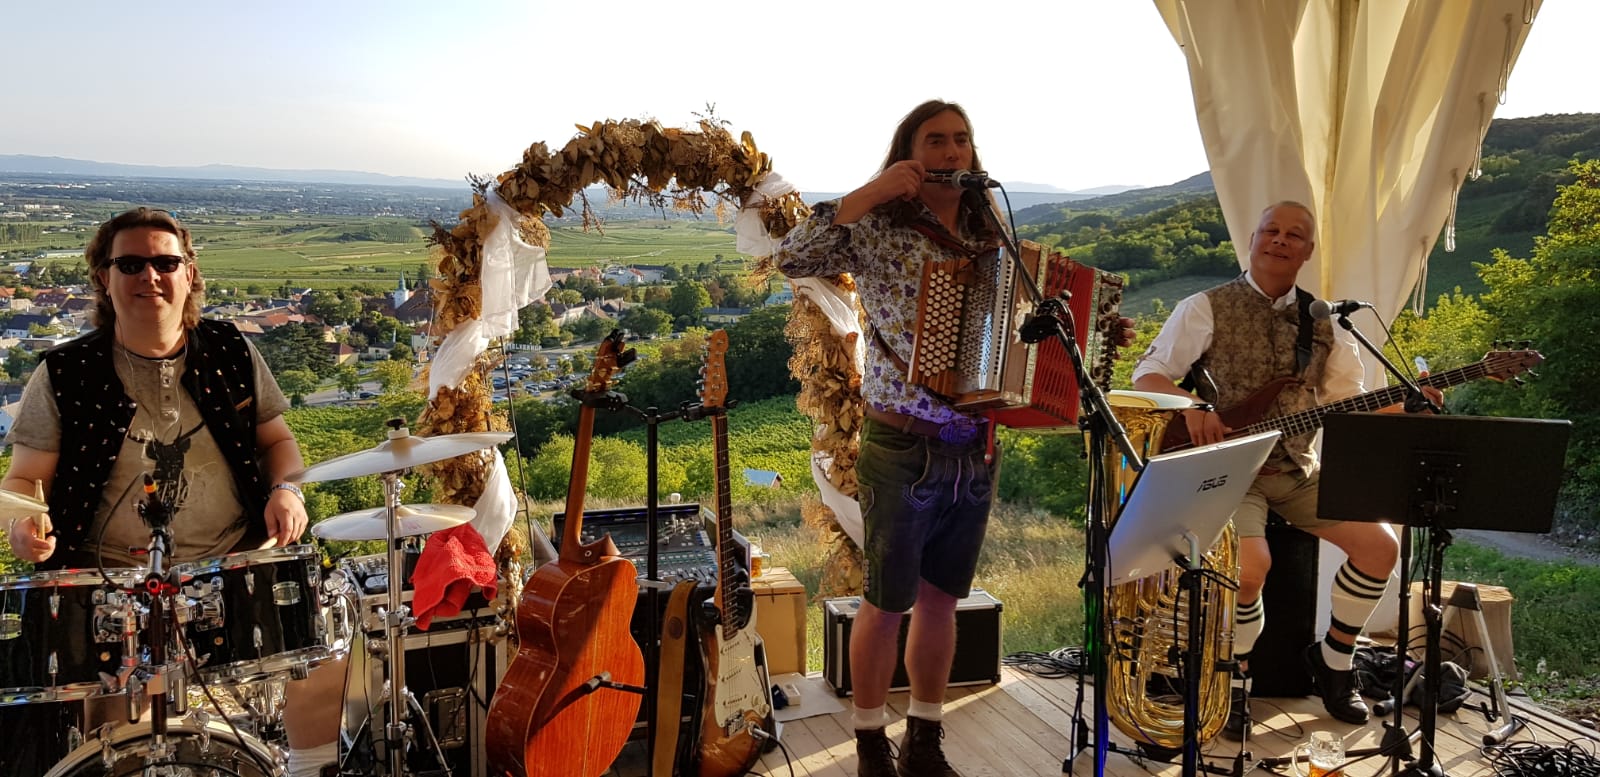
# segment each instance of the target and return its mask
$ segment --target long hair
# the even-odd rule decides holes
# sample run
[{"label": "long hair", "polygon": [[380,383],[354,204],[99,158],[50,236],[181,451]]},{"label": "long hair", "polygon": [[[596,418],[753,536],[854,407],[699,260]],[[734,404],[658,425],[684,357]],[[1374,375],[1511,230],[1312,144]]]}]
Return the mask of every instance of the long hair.
[{"label": "long hair", "polygon": [[85,251],[95,303],[93,322],[97,328],[113,327],[117,318],[106,284],[101,280],[101,273],[112,271],[110,252],[116,235],[124,229],[150,228],[174,234],[180,241],[184,256],[194,267],[194,279],[183,307],[183,324],[186,329],[192,329],[199,325],[204,285],[196,260],[196,255],[189,230],[168,212],[142,207],[120,213],[100,226]]},{"label": "long hair", "polygon": [[[956,112],[966,126],[972,149],[972,170],[983,170],[970,119],[964,109],[956,103],[933,99],[916,106],[902,118],[896,128],[880,171],[914,156],[913,145],[918,131],[925,122],[946,111]],[[958,218],[971,234],[986,242],[994,241],[994,232],[983,215],[988,207],[987,193],[968,189],[962,193]],[[903,226],[915,220],[920,210],[914,202],[896,201],[879,206],[890,215],[892,223]]]}]

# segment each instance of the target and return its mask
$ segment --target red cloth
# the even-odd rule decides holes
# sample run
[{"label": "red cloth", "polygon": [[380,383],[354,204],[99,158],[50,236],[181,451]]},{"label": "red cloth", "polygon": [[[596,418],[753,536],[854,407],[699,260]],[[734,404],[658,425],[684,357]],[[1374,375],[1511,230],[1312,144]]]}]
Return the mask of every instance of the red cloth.
[{"label": "red cloth", "polygon": [[428,538],[411,578],[414,589],[413,610],[419,629],[426,631],[433,617],[447,617],[459,613],[474,585],[482,588],[486,597],[492,599],[495,595],[497,584],[497,571],[493,557],[488,551],[483,537],[468,523],[434,533]]}]

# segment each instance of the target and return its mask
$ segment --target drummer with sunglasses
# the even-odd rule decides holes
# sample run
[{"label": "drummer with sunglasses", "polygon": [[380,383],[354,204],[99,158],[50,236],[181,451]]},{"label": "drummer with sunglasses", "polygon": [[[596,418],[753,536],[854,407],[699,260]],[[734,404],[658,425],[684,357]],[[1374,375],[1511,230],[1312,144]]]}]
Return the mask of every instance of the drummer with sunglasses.
[{"label": "drummer with sunglasses", "polygon": [[[189,231],[169,213],[141,207],[121,214],[102,224],[86,249],[95,303],[93,332],[45,352],[26,388],[8,441],[13,447],[13,459],[0,488],[30,496],[42,491],[50,507],[48,515],[17,519],[6,534],[14,555],[43,569],[141,566],[137,551],[149,545],[150,531],[139,515],[145,475],[155,476],[154,498],[172,508],[173,563],[298,542],[309,523],[302,496],[284,477],[304,467],[298,445],[282,414],[289,405],[257,350],[228,322],[200,320],[203,283]],[[291,750],[290,775],[316,774],[323,764],[337,761],[338,711],[342,708],[343,660],[323,664],[306,679],[289,683],[284,722]]]}]

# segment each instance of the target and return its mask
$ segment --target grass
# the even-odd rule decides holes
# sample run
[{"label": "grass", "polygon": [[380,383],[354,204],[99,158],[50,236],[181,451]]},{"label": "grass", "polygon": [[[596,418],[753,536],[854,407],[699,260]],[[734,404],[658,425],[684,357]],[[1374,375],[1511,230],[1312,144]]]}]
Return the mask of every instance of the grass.
[{"label": "grass", "polygon": [[1593,638],[1600,630],[1600,567],[1564,562],[1545,562],[1507,557],[1495,550],[1463,543],[1452,546],[1446,556],[1444,578],[1503,586],[1516,598],[1511,611],[1515,657],[1522,682],[1531,697],[1552,706],[1573,717],[1600,714],[1600,643]]}]

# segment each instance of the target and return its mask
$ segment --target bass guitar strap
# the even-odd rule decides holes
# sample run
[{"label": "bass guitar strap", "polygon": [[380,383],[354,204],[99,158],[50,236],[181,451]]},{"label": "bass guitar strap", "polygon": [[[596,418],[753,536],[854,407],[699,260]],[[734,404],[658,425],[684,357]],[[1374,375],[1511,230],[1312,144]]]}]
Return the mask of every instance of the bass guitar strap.
[{"label": "bass guitar strap", "polygon": [[651,744],[652,764],[651,774],[669,777],[675,773],[673,767],[677,755],[682,713],[686,650],[690,628],[688,613],[690,597],[696,586],[696,580],[683,580],[676,584],[669,597],[664,618],[658,660],[654,738]]}]

